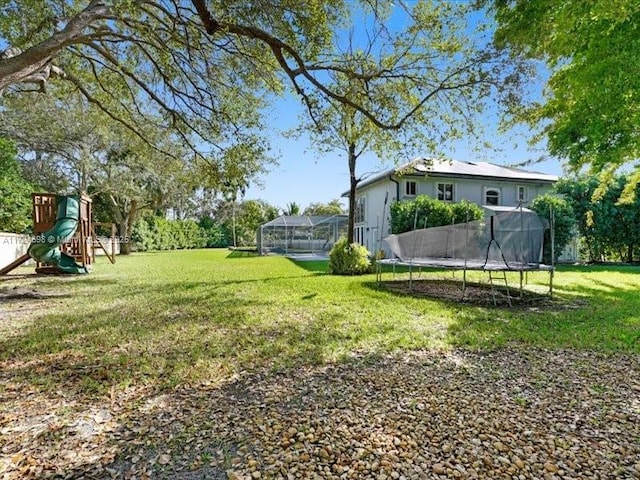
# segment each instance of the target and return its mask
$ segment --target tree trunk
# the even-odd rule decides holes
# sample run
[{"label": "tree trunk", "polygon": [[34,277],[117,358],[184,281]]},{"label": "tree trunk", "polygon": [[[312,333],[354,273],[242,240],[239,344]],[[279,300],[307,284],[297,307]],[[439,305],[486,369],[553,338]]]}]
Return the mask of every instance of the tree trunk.
[{"label": "tree trunk", "polygon": [[64,28],[41,42],[14,56],[0,59],[0,92],[9,85],[25,81],[30,82],[35,75],[39,82],[47,80],[36,75],[44,69],[49,73],[48,63],[64,49],[70,45],[83,42],[91,35],[87,33],[87,27],[100,19],[110,18],[110,8],[105,0],[92,0],[86,8],[72,17]]},{"label": "tree trunk", "polygon": [[348,149],[348,157],[350,181],[349,199],[348,218],[347,240],[349,244],[354,243],[355,217],[356,198],[355,198],[358,181],[356,177],[356,164],[357,156],[355,153],[355,144],[349,144]]},{"label": "tree trunk", "polygon": [[127,255],[131,253],[131,231],[137,217],[138,211],[138,204],[137,200],[130,200],[128,211],[127,210],[127,201],[125,200],[121,208],[117,200],[113,195],[109,195],[109,197],[111,204],[112,217],[117,225],[120,245],[120,254]]},{"label": "tree trunk", "polygon": [[129,222],[127,218],[118,224],[119,237],[120,243],[120,255],[129,255],[131,252],[131,244],[129,234],[130,236]]},{"label": "tree trunk", "polygon": [[235,200],[235,198],[234,197],[232,204],[232,226],[233,244],[233,248],[237,248],[236,224]]}]

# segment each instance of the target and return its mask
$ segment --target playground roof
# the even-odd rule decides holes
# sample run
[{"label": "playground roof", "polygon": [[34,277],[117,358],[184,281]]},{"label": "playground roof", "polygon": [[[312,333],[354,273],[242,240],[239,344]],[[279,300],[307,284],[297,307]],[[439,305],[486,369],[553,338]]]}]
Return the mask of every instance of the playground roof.
[{"label": "playground roof", "polygon": [[262,225],[262,227],[314,227],[321,224],[334,223],[347,220],[347,215],[314,216],[296,216],[284,215]]}]

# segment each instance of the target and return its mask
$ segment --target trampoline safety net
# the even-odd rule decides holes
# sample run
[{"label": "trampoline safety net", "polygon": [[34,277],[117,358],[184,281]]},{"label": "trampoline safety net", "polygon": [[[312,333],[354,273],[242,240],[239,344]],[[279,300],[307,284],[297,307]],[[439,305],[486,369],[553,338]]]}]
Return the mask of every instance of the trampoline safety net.
[{"label": "trampoline safety net", "polygon": [[470,222],[416,230],[386,237],[385,240],[393,253],[403,263],[448,268],[495,270],[532,270],[544,268],[541,264],[545,226],[535,212],[522,208],[488,212],[484,219]]}]

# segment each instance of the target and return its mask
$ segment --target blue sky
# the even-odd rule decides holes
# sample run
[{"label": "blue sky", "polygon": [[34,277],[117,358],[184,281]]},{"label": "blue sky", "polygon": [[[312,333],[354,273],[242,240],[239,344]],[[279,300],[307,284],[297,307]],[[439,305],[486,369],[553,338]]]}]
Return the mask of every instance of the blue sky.
[{"label": "blue sky", "polygon": [[[326,202],[339,197],[349,186],[347,159],[344,152],[338,151],[331,155],[316,153],[307,138],[294,139],[283,136],[283,132],[295,126],[304,112],[301,103],[296,98],[288,97],[277,101],[271,110],[265,123],[273,127],[268,134],[279,164],[271,167],[270,172],[259,180],[260,185],[251,186],[246,193],[245,199],[262,199],[275,206],[283,208],[290,202],[295,202],[303,208],[314,202]],[[500,147],[499,151],[480,150],[475,152],[473,145],[461,142],[441,147],[450,159],[487,161],[501,165],[512,165],[538,158],[547,152],[531,149],[527,143],[531,134],[524,126],[505,135],[497,134],[495,114],[489,112],[482,120],[487,127],[487,140],[495,147]],[[372,154],[365,154],[358,160],[358,175],[392,168],[396,164],[390,159],[380,159]],[[525,169],[558,175],[562,174],[561,162],[555,159],[533,165]],[[391,16],[390,24],[391,30],[401,28],[403,23],[402,13],[397,10]],[[532,79],[530,88],[540,93],[545,78]],[[0,51],[6,47],[6,43],[0,37]],[[484,20],[480,15],[474,22]],[[431,152],[425,151],[422,155],[428,156]]]},{"label": "blue sky", "polygon": [[[301,102],[294,98],[285,98],[276,102],[268,117],[266,124],[272,126],[269,136],[279,164],[272,167],[269,173],[259,180],[262,186],[253,186],[246,191],[245,199],[262,199],[282,209],[290,202],[295,202],[303,208],[314,202],[327,202],[338,197],[349,188],[349,181],[347,160],[344,152],[338,150],[333,154],[320,154],[314,150],[308,138],[293,139],[284,136],[282,132],[297,125],[304,113]],[[525,126],[514,129],[506,134],[500,134],[497,130],[498,119],[494,111],[489,111],[479,120],[484,124],[486,132],[485,140],[493,146],[493,150],[481,149],[471,143],[462,141],[440,147],[446,156],[455,160],[485,161],[501,165],[515,165],[550,155],[539,147],[533,148],[528,145],[531,133]],[[365,154],[358,160],[357,171],[358,175],[392,168],[396,164],[393,159],[381,159],[372,154]],[[545,81],[548,74],[543,66],[539,65],[538,78],[531,78],[527,93],[528,98],[540,98]],[[561,162],[557,158],[525,167],[529,170],[558,175],[562,174]],[[389,25],[391,30],[398,30],[406,22],[401,11],[397,9],[392,13]],[[472,25],[488,21],[482,14],[476,12],[470,17]],[[490,31],[475,40],[484,44],[490,37]],[[429,156],[434,152],[424,151],[420,155]],[[412,159],[400,159],[401,164]]]},{"label": "blue sky", "polygon": [[[349,188],[348,166],[344,151],[337,151],[332,155],[320,154],[313,150],[308,138],[293,139],[284,137],[282,132],[296,124],[303,112],[300,103],[293,99],[283,99],[275,104],[267,124],[273,126],[273,130],[269,133],[274,151],[279,157],[279,164],[272,167],[270,172],[259,180],[263,186],[251,186],[245,195],[245,199],[262,199],[275,206],[283,208],[290,202],[295,202],[303,208],[314,202],[327,202],[338,197]],[[483,149],[475,151],[474,146],[465,142],[458,142],[449,146],[445,146],[444,150],[449,158],[462,161],[468,160],[485,161],[501,165],[512,165],[539,158],[547,152],[532,148],[528,144],[530,133],[526,127],[517,128],[506,134],[499,134],[496,127],[497,119],[491,113],[482,118],[486,125],[487,139],[497,151]],[[378,158],[372,154],[366,154],[358,160],[358,174],[389,169],[396,164],[391,160]],[[524,168],[529,170],[558,175],[562,174],[561,162],[555,158]],[[428,156],[430,152],[425,151],[423,155]]]}]

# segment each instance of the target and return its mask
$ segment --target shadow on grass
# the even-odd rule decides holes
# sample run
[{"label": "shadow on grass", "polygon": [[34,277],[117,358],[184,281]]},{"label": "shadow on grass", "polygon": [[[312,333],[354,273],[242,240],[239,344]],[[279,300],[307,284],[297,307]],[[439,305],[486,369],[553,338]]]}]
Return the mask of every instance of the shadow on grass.
[{"label": "shadow on grass", "polygon": [[[0,388],[0,398],[14,394],[17,402],[37,391],[72,399],[80,404],[109,405],[110,391],[141,390],[131,402],[141,406],[156,399],[158,393],[177,397],[193,382],[229,380],[237,372],[277,372],[292,366],[305,370],[308,366],[344,360],[362,349],[367,359],[362,364],[376,364],[386,352],[431,347],[429,335],[443,334],[445,344],[487,349],[513,343],[537,347],[640,351],[640,302],[637,281],[621,286],[610,280],[597,278],[585,284],[556,285],[557,294],[567,301],[582,299],[589,305],[554,311],[492,309],[449,301],[416,302],[394,319],[386,318],[396,304],[400,310],[408,296],[380,289],[372,277],[324,280],[326,262],[291,262],[302,270],[282,269],[282,276],[194,281],[188,280],[151,284],[144,283],[108,289],[100,305],[88,294],[81,307],[52,315],[34,315],[35,320],[21,327],[13,336],[0,339],[0,385],[14,384],[11,391]],[[113,466],[120,471],[130,467],[134,449],[142,450],[145,457],[157,457],[170,441],[179,442],[182,430],[214,431],[216,415],[225,418],[227,406],[255,401],[260,405],[273,400],[257,398],[252,386],[232,383],[205,393],[196,400],[178,397],[175,411],[167,412],[167,408],[137,409],[133,415],[119,419],[123,434],[115,442],[128,457]],[[217,446],[231,458],[242,438],[221,436]],[[55,449],[68,436],[39,435],[37,443]],[[110,279],[95,278],[85,284],[96,297],[101,294],[100,286],[119,283]],[[220,465],[199,473],[214,478],[228,466],[222,458]],[[196,417],[174,421],[178,411],[200,408]],[[363,288],[367,291],[343,298],[330,296],[340,287],[352,292]],[[276,389],[288,388],[286,382],[279,386],[277,374],[271,388],[277,398],[289,398]],[[150,423],[163,437],[150,437],[150,430],[136,430],[142,423]],[[211,455],[206,442],[195,447],[197,454]],[[290,391],[292,402],[304,401],[304,392]],[[384,366],[373,377],[389,384]],[[283,288],[289,289],[283,299],[268,293]],[[314,279],[311,285],[302,285],[303,279]],[[150,441],[137,447],[134,440]],[[254,275],[251,268],[242,274]],[[91,469],[91,462],[81,468]],[[302,380],[297,387],[306,388]],[[326,284],[335,288],[324,290]]]},{"label": "shadow on grass", "polygon": [[[300,319],[293,317],[265,323],[256,313],[262,308],[269,308],[270,301],[263,298],[246,297],[223,288],[243,284],[266,284],[283,279],[310,278],[306,275],[268,279],[227,280],[219,282],[185,282],[173,284],[169,290],[164,286],[130,287],[123,290],[111,307],[92,307],[88,300],[80,311],[46,315],[27,325],[19,334],[0,339],[0,360],[3,364],[0,380],[29,383],[37,388],[62,388],[71,394],[86,395],[103,395],[112,386],[139,382],[154,384],[158,388],[166,388],[194,377],[201,378],[200,368],[230,375],[237,370],[303,363],[317,364],[323,361],[327,338],[339,337],[324,322],[324,317]],[[309,293],[304,300],[311,301],[318,295]]]},{"label": "shadow on grass", "polygon": [[[541,347],[640,352],[640,298],[635,271],[623,266],[612,270],[625,276],[610,280],[593,277],[583,284],[573,282],[566,284],[556,281],[553,298],[544,293],[524,290],[525,294],[521,300],[518,288],[510,288],[513,309],[507,304],[502,286],[496,309],[493,302],[490,286],[486,284],[468,284],[472,288],[481,290],[477,299],[462,298],[462,285],[460,281],[442,280],[414,280],[413,289],[408,288],[408,281],[403,277],[394,281],[386,281],[381,285],[373,281],[363,282],[364,286],[376,291],[382,291],[397,297],[400,302],[405,298],[420,298],[437,302],[455,311],[454,321],[448,328],[448,344],[486,349],[508,344],[524,344]],[[592,274],[600,272],[602,267],[598,266],[593,268],[570,270]]]},{"label": "shadow on grass", "polygon": [[627,273],[625,274],[636,273],[640,274],[640,264],[597,264],[575,265],[560,264],[562,265],[557,265],[557,272],[576,272],[587,273],[608,272]]},{"label": "shadow on grass", "polygon": [[38,275],[35,271],[32,273],[26,273],[14,274],[0,275],[0,283],[13,281],[18,280],[33,279],[38,277]]},{"label": "shadow on grass", "polygon": [[305,270],[317,274],[329,274],[328,265],[328,260],[304,260],[306,261],[296,260],[291,258],[287,258],[292,264]]},{"label": "shadow on grass", "polygon": [[230,259],[247,258],[251,258],[260,257],[260,256],[255,248],[238,248],[234,249],[233,248],[225,258]]},{"label": "shadow on grass", "polygon": [[472,315],[460,315],[450,329],[451,344],[487,347],[497,344],[522,343],[533,346],[555,348],[572,348],[612,351],[640,352],[640,297],[637,286],[623,286],[612,283],[591,280],[593,286],[577,285],[556,285],[554,292],[554,303],[544,309],[532,308],[525,310],[506,310],[501,314],[492,314],[480,321]]}]

